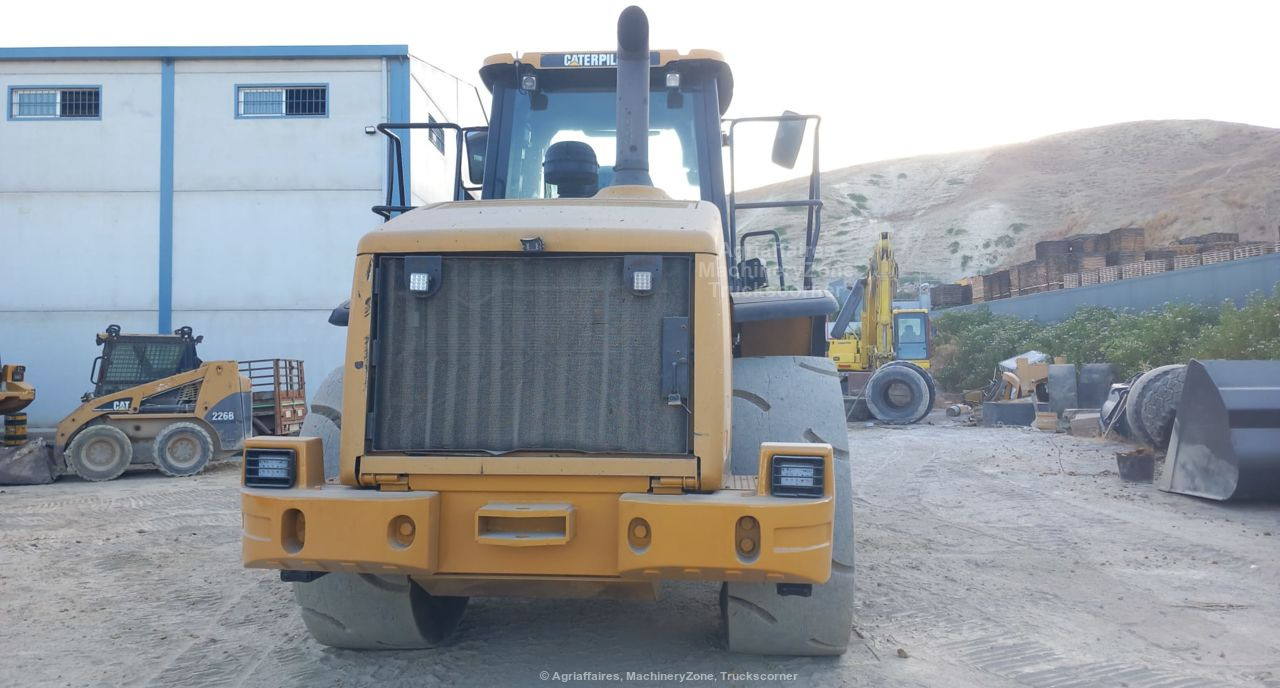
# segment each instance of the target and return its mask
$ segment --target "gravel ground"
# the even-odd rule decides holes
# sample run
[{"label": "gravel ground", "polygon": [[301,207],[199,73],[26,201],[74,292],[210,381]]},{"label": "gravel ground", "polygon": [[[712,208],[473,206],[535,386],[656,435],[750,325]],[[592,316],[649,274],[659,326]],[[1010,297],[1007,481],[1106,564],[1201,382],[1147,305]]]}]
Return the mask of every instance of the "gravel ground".
[{"label": "gravel ground", "polygon": [[0,685],[539,685],[566,673],[572,683],[609,682],[609,676],[573,676],[574,672],[647,673],[635,686],[683,675],[693,685],[1018,686],[1280,686],[1280,505],[1222,505],[1159,492],[1149,485],[1123,485],[1114,474],[1114,444],[1010,429],[937,426],[851,428],[855,472],[859,591],[854,644],[843,658],[762,658],[733,655],[722,649],[715,585],[670,584],[658,602],[473,599],[456,640],[435,652],[358,653],[325,649],[309,640],[286,587],[269,572],[240,568],[237,472],[227,465],[195,478],[175,479],[141,472],[99,485],[67,478],[51,486],[0,488]]}]

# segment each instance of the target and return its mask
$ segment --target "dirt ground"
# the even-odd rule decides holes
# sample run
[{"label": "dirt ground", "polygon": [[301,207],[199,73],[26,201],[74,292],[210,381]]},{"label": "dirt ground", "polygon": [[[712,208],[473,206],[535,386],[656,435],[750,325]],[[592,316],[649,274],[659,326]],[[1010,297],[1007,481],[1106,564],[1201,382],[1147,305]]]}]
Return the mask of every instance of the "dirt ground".
[{"label": "dirt ground", "polygon": [[0,685],[523,685],[618,682],[753,685],[1148,687],[1239,685],[1280,687],[1280,505],[1226,505],[1161,493],[1149,485],[1124,485],[1114,474],[1116,445],[1028,431],[938,426],[851,428],[860,576],[853,646],[842,658],[762,658],[733,655],[722,649],[715,585],[668,585],[660,602],[473,599],[455,640],[443,649],[420,652],[359,653],[326,649],[309,640],[288,590],[272,572],[240,568],[237,472],[229,465],[186,480],[139,472],[102,485],[66,479],[49,486],[0,488]]}]

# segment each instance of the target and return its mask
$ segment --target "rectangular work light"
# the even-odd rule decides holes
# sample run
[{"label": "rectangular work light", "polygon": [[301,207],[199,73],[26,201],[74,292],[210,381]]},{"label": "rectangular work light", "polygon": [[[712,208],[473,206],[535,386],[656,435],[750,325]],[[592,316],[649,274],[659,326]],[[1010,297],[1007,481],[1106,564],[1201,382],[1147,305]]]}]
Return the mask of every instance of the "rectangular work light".
[{"label": "rectangular work light", "polygon": [[778,497],[819,498],[824,495],[824,471],[823,458],[818,456],[795,456],[777,455],[772,458],[770,474],[770,493]]},{"label": "rectangular work light", "polygon": [[244,483],[246,487],[281,488],[288,488],[294,485],[296,477],[296,458],[293,450],[274,450],[246,449],[244,461]]}]

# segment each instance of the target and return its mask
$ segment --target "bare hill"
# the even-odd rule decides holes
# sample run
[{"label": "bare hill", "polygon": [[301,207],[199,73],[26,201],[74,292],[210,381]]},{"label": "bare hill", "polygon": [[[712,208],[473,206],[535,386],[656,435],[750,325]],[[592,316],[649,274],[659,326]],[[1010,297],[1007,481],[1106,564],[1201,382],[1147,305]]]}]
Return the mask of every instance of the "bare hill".
[{"label": "bare hill", "polygon": [[[891,231],[902,271],[907,280],[945,281],[1034,258],[1034,242],[1126,226],[1144,226],[1149,246],[1162,245],[1179,238],[1216,231],[1240,233],[1242,240],[1275,240],[1280,222],[1280,130],[1233,123],[1200,120],[1133,122],[1064,133],[1028,142],[968,152],[891,160],[824,172],[823,236],[816,263],[820,282],[863,271],[872,242],[879,231]],[[789,210],[744,211],[742,230],[782,228],[790,249],[802,245],[803,211]],[[803,179],[741,193],[742,200],[801,198],[805,190]],[[788,274],[798,274],[798,260],[787,258]]]}]

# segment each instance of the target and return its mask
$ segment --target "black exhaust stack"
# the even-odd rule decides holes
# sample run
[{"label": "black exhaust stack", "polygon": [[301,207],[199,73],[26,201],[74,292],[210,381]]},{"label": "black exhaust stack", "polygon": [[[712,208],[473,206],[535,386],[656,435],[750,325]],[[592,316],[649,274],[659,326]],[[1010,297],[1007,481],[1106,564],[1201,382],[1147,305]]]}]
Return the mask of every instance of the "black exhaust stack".
[{"label": "black exhaust stack", "polygon": [[621,13],[618,24],[617,77],[617,149],[614,170],[614,184],[653,186],[649,171],[648,144],[650,79],[649,29],[647,18],[643,10],[636,6],[630,6]]}]

